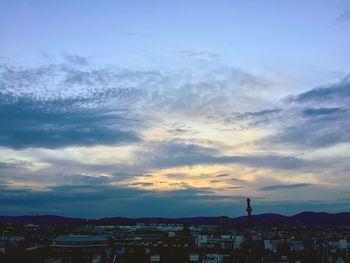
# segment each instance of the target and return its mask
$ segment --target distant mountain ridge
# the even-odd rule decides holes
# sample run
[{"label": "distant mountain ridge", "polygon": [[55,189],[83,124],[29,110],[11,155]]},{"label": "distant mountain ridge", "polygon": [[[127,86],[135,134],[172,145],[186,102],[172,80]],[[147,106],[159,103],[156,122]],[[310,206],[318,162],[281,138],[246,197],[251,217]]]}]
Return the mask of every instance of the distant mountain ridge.
[{"label": "distant mountain ridge", "polygon": [[[0,216],[0,223],[4,223],[27,224],[31,223],[38,224],[81,224],[85,223],[90,224],[125,224],[148,223],[182,224],[197,225],[217,225],[220,221],[220,217],[199,217],[177,218],[162,218],[158,217],[152,218],[137,218],[115,217],[96,219],[86,219],[48,215],[41,215],[39,216]],[[304,212],[291,216],[286,216],[278,214],[269,213],[256,215],[252,216],[254,225],[279,225],[283,224],[298,225],[350,225],[350,212],[345,212],[332,214],[323,212]],[[233,223],[242,224],[247,223],[247,216],[240,216],[242,217],[231,218]]]},{"label": "distant mountain ridge", "polygon": [[72,223],[79,223],[86,222],[86,220],[84,219],[67,217],[51,215],[41,215],[35,216],[25,215],[23,216],[0,216],[0,223],[4,223],[25,224],[51,224]]}]

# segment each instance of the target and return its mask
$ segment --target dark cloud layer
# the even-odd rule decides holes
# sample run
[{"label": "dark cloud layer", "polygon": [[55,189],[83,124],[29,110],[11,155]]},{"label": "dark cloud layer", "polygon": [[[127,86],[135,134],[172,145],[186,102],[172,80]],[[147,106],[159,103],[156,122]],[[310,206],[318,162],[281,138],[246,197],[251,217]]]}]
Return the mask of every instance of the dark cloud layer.
[{"label": "dark cloud layer", "polygon": [[[279,109],[266,109],[268,110],[264,110],[253,112],[234,113],[232,113],[232,117],[233,115],[235,119],[236,118],[242,120],[255,120],[254,124],[255,122],[255,124],[259,123],[266,122],[270,119],[270,117],[275,115],[281,112],[283,110]],[[256,122],[257,120],[260,122]]]},{"label": "dark cloud layer", "polygon": [[146,154],[147,158],[146,163],[148,162],[150,166],[161,168],[181,166],[189,166],[203,164],[241,164],[254,167],[278,169],[296,169],[309,166],[310,164],[303,160],[295,157],[274,155],[256,155],[234,156],[226,156],[222,155],[215,149],[207,147],[203,147],[193,144],[187,144],[175,141],[166,142],[157,144],[153,144],[152,152]]},{"label": "dark cloud layer", "polygon": [[[15,189],[3,184],[0,187],[0,199],[1,213],[9,215],[38,214],[54,214],[90,218],[94,218],[116,216],[139,217],[157,217],[157,216],[168,217],[214,216],[222,215],[235,216],[240,216],[245,214],[245,196],[218,196],[205,189],[191,189],[163,192],[155,192],[131,188],[125,188],[106,186],[85,185],[73,186],[72,185],[52,187],[44,191],[38,191],[27,189]],[[299,201],[293,202],[279,201],[267,202],[263,199],[253,198],[253,206],[256,214],[263,213],[267,211],[289,215],[302,211],[310,210],[325,211],[340,211],[333,209],[336,207],[349,208],[349,204],[348,200],[341,200],[337,203],[331,202],[315,202]],[[297,184],[293,188],[304,187],[302,184]],[[279,187],[279,189],[290,189],[294,186],[289,187]]]},{"label": "dark cloud layer", "polygon": [[23,166],[27,164],[28,166],[28,163],[11,160],[6,160],[8,161],[0,161],[0,170],[12,170],[16,169],[20,168],[19,169],[23,168]]},{"label": "dark cloud layer", "polygon": [[[313,89],[287,99],[283,101],[283,107],[281,112],[275,117],[273,112],[268,112],[269,116],[269,123],[277,124],[281,127],[274,134],[261,140],[261,142],[268,146],[273,145],[286,145],[311,149],[332,146],[339,143],[345,143],[350,142],[350,79],[347,77],[337,83]],[[261,123],[267,124],[265,116],[254,115],[254,124]]]},{"label": "dark cloud layer", "polygon": [[311,149],[332,146],[339,143],[345,143],[350,142],[350,77],[348,76],[338,82],[309,90],[297,95],[292,95],[282,100],[279,108],[273,109],[269,109],[253,112],[247,112],[233,113],[226,119],[230,123],[235,123],[240,120],[248,121],[247,127],[242,126],[244,129],[253,128],[257,126],[263,127],[270,125],[274,127],[275,133],[263,138],[258,142],[268,147],[281,146],[287,146],[307,148]]},{"label": "dark cloud layer", "polygon": [[58,104],[51,103],[48,106],[47,103],[28,99],[15,99],[9,100],[8,96],[0,95],[0,117],[1,121],[0,134],[0,145],[15,149],[19,149],[31,147],[58,148],[76,145],[81,146],[104,145],[111,145],[123,142],[131,142],[138,141],[139,137],[132,131],[125,131],[116,125],[120,125],[126,122],[122,117],[112,112],[93,110],[77,110],[73,111],[67,110],[62,110]]},{"label": "dark cloud layer", "polygon": [[314,116],[329,115],[337,113],[345,112],[345,110],[339,107],[334,107],[332,108],[308,108],[303,110],[303,115],[306,116]]},{"label": "dark cloud layer", "polygon": [[296,122],[296,123],[281,130],[281,131],[271,138],[270,142],[273,143],[284,144],[288,144],[296,146],[300,146],[310,148],[320,148],[325,147],[332,146],[339,143],[345,143],[350,141],[350,125],[349,118],[348,114],[343,114],[345,115],[341,117],[323,118],[315,118],[300,122],[301,123]]},{"label": "dark cloud layer", "polygon": [[170,217],[179,216],[212,215],[216,215],[225,212],[230,212],[232,203],[245,198],[238,196],[217,196],[204,189],[191,189],[163,192],[156,192],[148,191],[132,188],[125,188],[106,186],[91,185],[69,186],[59,186],[50,188],[45,191],[38,191],[26,189],[14,189],[2,184],[0,187],[0,205],[4,214],[30,214],[34,213],[92,217],[113,216],[166,216]]},{"label": "dark cloud layer", "polygon": [[323,87],[319,87],[306,92],[300,94],[294,97],[294,101],[299,102],[318,101],[322,102],[334,100],[340,100],[340,101],[346,98],[350,97],[350,76],[348,76],[338,83],[330,85]]}]

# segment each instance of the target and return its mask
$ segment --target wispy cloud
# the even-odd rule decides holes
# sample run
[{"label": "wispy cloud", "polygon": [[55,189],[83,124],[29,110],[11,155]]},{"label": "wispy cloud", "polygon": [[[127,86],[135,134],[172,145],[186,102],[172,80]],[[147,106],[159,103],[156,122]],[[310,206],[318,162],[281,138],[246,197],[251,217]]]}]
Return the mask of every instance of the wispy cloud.
[{"label": "wispy cloud", "polygon": [[348,100],[350,96],[350,76],[348,76],[341,80],[340,82],[322,87],[318,87],[300,94],[291,98],[294,102],[304,103],[312,101],[321,102],[329,102],[333,101],[337,102],[341,102],[344,100]]},{"label": "wispy cloud", "polygon": [[297,95],[291,96],[285,101],[283,110],[280,114],[280,117],[274,120],[275,124],[280,125],[280,128],[276,130],[275,134],[265,139],[265,143],[274,144],[287,145],[308,148],[317,148],[328,147],[340,143],[345,143],[350,142],[349,131],[350,131],[349,116],[350,94],[350,87],[349,76],[336,83],[321,87],[315,88]]},{"label": "wispy cloud", "polygon": [[[2,123],[0,130],[0,151],[12,153],[13,160],[1,158],[0,169],[7,172],[2,175],[3,191],[9,194],[6,200],[19,210],[25,205],[25,195],[39,209],[37,201],[45,195],[50,196],[48,200],[59,207],[67,207],[68,195],[83,206],[96,205],[97,199],[104,200],[112,207],[118,198],[135,209],[141,199],[161,205],[172,205],[177,212],[187,199],[192,199],[197,204],[222,204],[205,211],[225,210],[228,202],[235,202],[237,197],[231,198],[229,194],[240,196],[244,192],[254,195],[256,190],[266,192],[301,188],[314,185],[310,183],[280,184],[276,176],[291,176],[296,183],[299,176],[304,178],[303,182],[318,182],[317,178],[325,176],[322,170],[328,163],[296,154],[295,148],[318,149],[349,142],[349,82],[347,78],[337,83],[312,89],[274,102],[266,102],[257,92],[271,82],[228,66],[207,68],[204,72],[197,69],[174,72],[158,71],[143,71],[96,65],[90,59],[74,55],[64,55],[63,61],[37,67],[22,67],[5,64],[0,65],[0,116]],[[339,158],[338,162],[342,175],[347,166]],[[82,189],[84,185],[91,196],[85,196]],[[7,206],[7,211],[13,211],[11,207]],[[107,213],[107,208],[99,213]]]},{"label": "wispy cloud", "polygon": [[336,22],[340,23],[345,22],[349,22],[350,20],[350,6],[347,6],[344,11],[344,12],[340,14]]},{"label": "wispy cloud", "polygon": [[305,116],[314,116],[329,115],[337,113],[341,113],[347,111],[339,107],[334,107],[332,108],[308,108],[303,110],[304,117]]},{"label": "wispy cloud", "polygon": [[[271,155],[267,154],[256,155],[232,156],[222,155],[217,149],[191,144],[187,144],[175,141],[172,141],[155,144],[153,142],[151,151],[146,156],[146,160],[143,160],[153,167],[157,167],[161,168],[181,166],[189,166],[203,164],[241,164],[253,167],[268,168],[287,169],[296,169],[309,166],[310,164],[303,160],[291,156]],[[139,155],[142,158],[143,153]]]},{"label": "wispy cloud", "polygon": [[260,188],[260,190],[265,191],[285,190],[292,189],[302,188],[305,187],[312,186],[312,184],[304,183],[299,183],[297,184],[282,184],[267,186]]}]

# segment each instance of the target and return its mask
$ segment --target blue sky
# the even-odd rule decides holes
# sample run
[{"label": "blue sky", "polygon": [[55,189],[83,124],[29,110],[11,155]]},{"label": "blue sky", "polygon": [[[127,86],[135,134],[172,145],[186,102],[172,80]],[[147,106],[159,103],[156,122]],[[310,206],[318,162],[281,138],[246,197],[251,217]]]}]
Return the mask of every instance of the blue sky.
[{"label": "blue sky", "polygon": [[4,1],[0,2],[0,175],[0,206],[3,214],[53,214],[89,217],[118,216],[170,216],[220,215],[237,216],[244,214],[244,200],[248,195],[253,201],[255,213],[271,212],[291,214],[306,210],[335,212],[349,210],[349,187],[350,127],[349,118],[350,92],[349,65],[350,27],[350,1],[327,1],[145,1]]}]

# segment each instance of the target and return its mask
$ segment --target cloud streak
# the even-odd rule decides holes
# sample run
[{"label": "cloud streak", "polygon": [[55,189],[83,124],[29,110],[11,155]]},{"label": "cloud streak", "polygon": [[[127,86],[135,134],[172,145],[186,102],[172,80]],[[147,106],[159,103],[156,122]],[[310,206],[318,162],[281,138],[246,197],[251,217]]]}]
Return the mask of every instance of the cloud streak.
[{"label": "cloud streak", "polygon": [[283,101],[282,111],[276,116],[272,112],[267,123],[266,118],[258,115],[254,116],[254,124],[261,122],[267,124],[279,126],[275,133],[261,140],[265,145],[287,145],[293,147],[299,147],[311,149],[323,148],[333,146],[337,144],[350,142],[350,121],[349,123],[350,115],[350,80],[348,76],[339,82],[324,86],[315,88],[297,95],[290,96]]},{"label": "cloud streak", "polygon": [[311,165],[304,160],[289,156],[269,155],[270,154],[262,155],[227,156],[226,156],[219,153],[216,149],[192,144],[186,144],[175,141],[166,142],[152,145],[152,152],[146,155],[147,156],[146,163],[148,162],[150,166],[155,167],[164,168],[182,166],[190,166],[204,164],[236,164],[247,165],[252,167],[269,168],[291,170],[309,166]]},{"label": "cloud streak", "polygon": [[301,188],[312,186],[312,184],[304,183],[300,183],[296,184],[281,184],[268,186],[262,187],[261,186],[260,190],[264,191],[268,191],[285,190],[289,190]]}]

